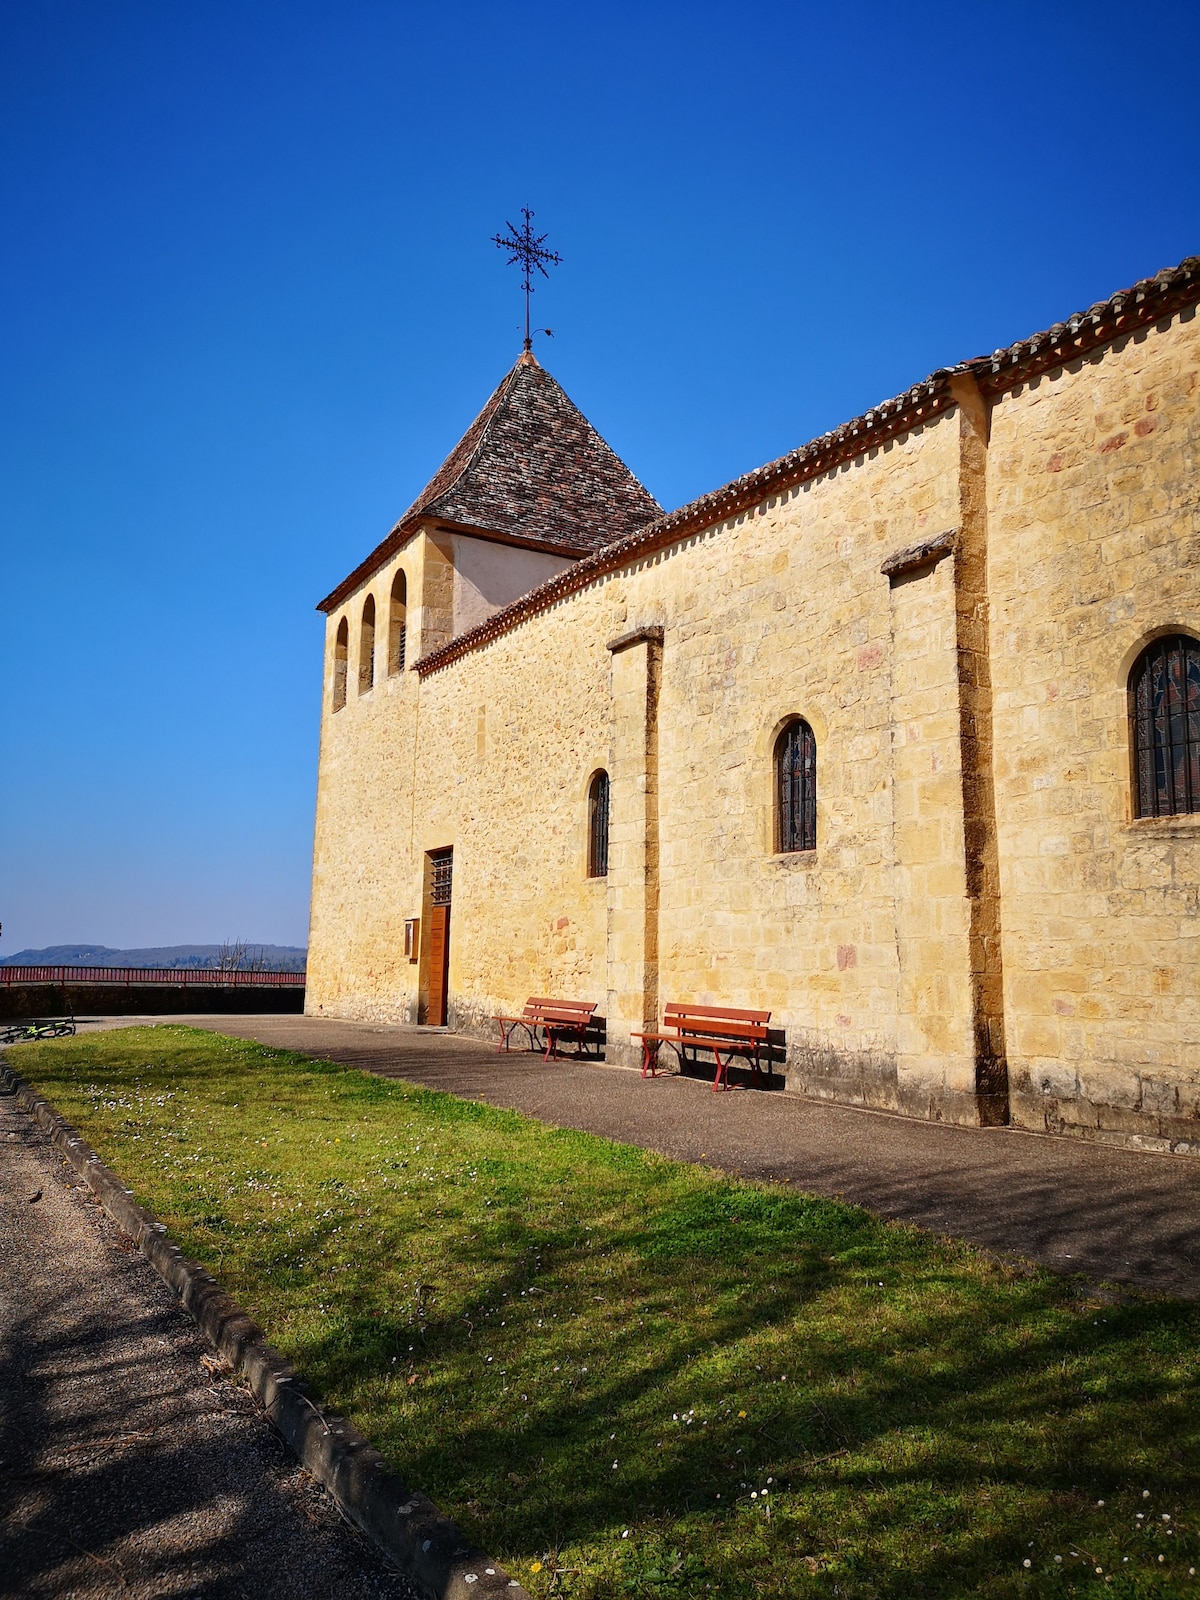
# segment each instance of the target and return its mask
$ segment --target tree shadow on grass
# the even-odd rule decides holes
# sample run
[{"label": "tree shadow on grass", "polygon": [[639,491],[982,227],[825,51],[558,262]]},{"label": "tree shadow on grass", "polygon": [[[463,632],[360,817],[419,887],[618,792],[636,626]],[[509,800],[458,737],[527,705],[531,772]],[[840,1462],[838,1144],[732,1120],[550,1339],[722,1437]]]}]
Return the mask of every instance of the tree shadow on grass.
[{"label": "tree shadow on grass", "polygon": [[[1032,1271],[973,1262],[966,1250],[833,1203],[704,1178],[626,1147],[587,1140],[589,1213],[554,1217],[520,1174],[543,1151],[570,1197],[570,1134],[529,1130],[515,1115],[416,1090],[403,1109],[512,1138],[511,1182],[496,1161],[493,1211],[472,1213],[473,1234],[400,1216],[358,1256],[332,1255],[337,1217],[295,1225],[288,1258],[250,1237],[229,1240],[246,1299],[261,1285],[261,1320],[333,1405],[349,1413],[408,1480],[418,1482],[499,1556],[532,1558],[554,1545],[607,1553],[609,1577],[620,1568],[619,1531],[632,1525],[634,1542],[690,1542],[725,1593],[826,1594],[894,1596],[1037,1593],[1022,1564],[1031,1543],[1116,1542],[1120,1530],[1094,1508],[1149,1488],[1197,1507],[1196,1307],[1166,1303],[1088,1304],[1081,1289]],[[309,1139],[392,1098],[390,1085],[305,1061],[302,1072],[330,1079],[337,1103],[310,1117]],[[238,1045],[200,1071],[213,1097],[242,1098],[260,1070]],[[329,1311],[316,1319],[294,1314],[327,1250]],[[420,1194],[462,1223],[466,1203],[444,1171]],[[756,1496],[772,1478],[770,1523]]]},{"label": "tree shadow on grass", "polygon": [[[505,1249],[495,1237],[453,1247],[475,1293],[442,1312],[434,1294],[416,1322],[390,1315],[386,1279],[365,1265],[353,1278],[338,1325],[304,1341],[301,1366],[404,1472],[459,1517],[485,1548],[530,1559],[553,1547],[609,1546],[629,1524],[717,1529],[704,1571],[734,1592],[748,1592],[746,1539],[770,1566],[770,1542],[789,1537],[788,1562],[838,1552],[844,1594],[981,1594],[1001,1574],[1020,1575],[1032,1532],[1067,1549],[1086,1506],[1142,1487],[1196,1508],[1200,1436],[1196,1365],[1185,1357],[1200,1328],[1198,1309],[1174,1303],[1084,1304],[1070,1287],[1038,1274],[965,1267],[965,1253],[827,1202],[727,1186],[631,1224],[615,1213],[593,1218],[591,1237],[606,1236],[607,1257],[582,1244],[578,1224],[556,1231],[508,1218]],[[600,1327],[571,1306],[607,1286],[597,1262],[622,1260]],[[759,1518],[748,1497],[773,1479],[774,1522]],[[410,1375],[436,1398],[420,1407],[408,1402]],[[531,1303],[560,1311],[553,1330],[541,1327]],[[505,1337],[497,1340],[496,1309],[507,1311]]]}]

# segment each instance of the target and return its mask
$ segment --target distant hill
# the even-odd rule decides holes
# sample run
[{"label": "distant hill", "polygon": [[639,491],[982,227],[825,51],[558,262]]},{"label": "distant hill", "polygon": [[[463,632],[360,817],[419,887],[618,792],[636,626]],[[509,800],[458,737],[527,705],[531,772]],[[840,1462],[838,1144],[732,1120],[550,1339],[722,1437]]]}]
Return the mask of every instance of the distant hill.
[{"label": "distant hill", "polygon": [[[205,968],[217,966],[221,948],[218,944],[187,945],[133,949],[116,949],[99,945],[71,944],[22,951],[0,958],[0,965],[46,965],[175,968]],[[280,971],[304,971],[306,963],[306,948],[300,947],[250,944],[247,949],[252,957],[261,951],[268,969]]]}]

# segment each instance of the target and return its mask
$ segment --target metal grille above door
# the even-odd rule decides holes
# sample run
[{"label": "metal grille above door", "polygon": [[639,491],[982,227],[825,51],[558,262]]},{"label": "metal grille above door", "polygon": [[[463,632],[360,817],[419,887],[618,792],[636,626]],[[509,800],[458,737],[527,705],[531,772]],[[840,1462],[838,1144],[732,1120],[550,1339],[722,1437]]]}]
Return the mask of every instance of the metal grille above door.
[{"label": "metal grille above door", "polygon": [[432,870],[431,901],[432,905],[447,905],[451,903],[453,863],[453,849],[432,852],[430,857]]}]

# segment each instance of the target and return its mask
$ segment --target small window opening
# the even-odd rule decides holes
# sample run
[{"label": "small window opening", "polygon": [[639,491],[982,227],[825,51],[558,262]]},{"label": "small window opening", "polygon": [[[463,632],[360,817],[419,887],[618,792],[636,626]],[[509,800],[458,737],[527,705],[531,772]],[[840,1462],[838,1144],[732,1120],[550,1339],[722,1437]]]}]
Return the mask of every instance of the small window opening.
[{"label": "small window opening", "polygon": [[814,735],[808,723],[798,717],[783,729],[776,744],[775,755],[778,848],[780,852],[808,851],[816,849],[816,752]]},{"label": "small window opening", "polygon": [[332,696],[332,709],[336,712],[345,706],[347,695],[348,640],[348,620],[344,615],[338,626],[335,642]]},{"label": "small window opening", "polygon": [[373,596],[369,594],[363,606],[360,636],[358,675],[358,693],[362,695],[372,689],[374,681],[375,628],[375,601]]},{"label": "small window opening", "polygon": [[595,773],[589,786],[588,809],[588,876],[594,878],[607,876],[609,849],[609,804],[610,790],[609,777],[606,771],[600,770]]},{"label": "small window opening", "polygon": [[1200,640],[1181,634],[1155,640],[1139,657],[1129,677],[1129,696],[1136,815],[1143,818],[1200,812]]},{"label": "small window opening", "polygon": [[388,652],[388,675],[394,675],[404,670],[406,650],[406,576],[403,570],[398,570],[394,578],[391,591],[389,615]]}]

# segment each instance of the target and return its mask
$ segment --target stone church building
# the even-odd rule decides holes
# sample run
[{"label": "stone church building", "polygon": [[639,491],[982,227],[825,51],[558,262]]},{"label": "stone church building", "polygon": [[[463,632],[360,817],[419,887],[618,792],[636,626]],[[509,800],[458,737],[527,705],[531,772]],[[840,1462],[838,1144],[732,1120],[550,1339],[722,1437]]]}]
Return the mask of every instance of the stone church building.
[{"label": "stone church building", "polygon": [[491,1018],[539,995],[597,1003],[610,1062],[637,1063],[632,1037],[675,1001],[770,1009],[792,1091],[963,1124],[1003,1124],[1200,1153],[1200,257],[1191,259],[1029,339],[942,371],[830,433],[672,513],[664,513],[529,352],[518,360],[429,485],[371,554],[320,605],[327,619],[307,1000],[310,1013],[434,1024],[496,1037]]}]

